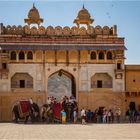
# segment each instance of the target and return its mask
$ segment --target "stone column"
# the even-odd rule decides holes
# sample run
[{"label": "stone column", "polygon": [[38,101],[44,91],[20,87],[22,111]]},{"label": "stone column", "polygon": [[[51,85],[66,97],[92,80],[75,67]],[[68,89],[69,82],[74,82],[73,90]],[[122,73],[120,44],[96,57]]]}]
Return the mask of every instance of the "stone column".
[{"label": "stone column", "polygon": [[66,66],[70,65],[69,64],[69,51],[67,49],[66,54]]},{"label": "stone column", "polygon": [[55,66],[57,66],[57,50],[55,50]]}]

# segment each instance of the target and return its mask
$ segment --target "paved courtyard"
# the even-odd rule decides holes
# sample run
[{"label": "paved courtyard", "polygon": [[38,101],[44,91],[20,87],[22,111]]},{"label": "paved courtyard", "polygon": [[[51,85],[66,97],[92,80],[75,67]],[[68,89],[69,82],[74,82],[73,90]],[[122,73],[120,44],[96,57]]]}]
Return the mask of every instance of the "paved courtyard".
[{"label": "paved courtyard", "polygon": [[52,124],[51,125],[47,124],[22,124],[4,123],[0,123],[0,140],[44,140],[42,139],[51,140],[140,140],[140,124],[90,124],[86,125],[76,124],[77,125],[71,124],[62,125],[60,124],[56,125]]}]

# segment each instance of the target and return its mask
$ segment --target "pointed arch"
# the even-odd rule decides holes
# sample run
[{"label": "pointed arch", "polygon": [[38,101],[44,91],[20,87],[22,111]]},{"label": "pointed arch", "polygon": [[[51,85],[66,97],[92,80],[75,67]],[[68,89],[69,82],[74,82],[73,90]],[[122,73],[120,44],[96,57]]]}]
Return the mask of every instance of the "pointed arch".
[{"label": "pointed arch", "polygon": [[30,50],[27,54],[27,59],[29,60],[33,60],[33,54]]},{"label": "pointed arch", "polygon": [[19,60],[24,60],[25,58],[25,53],[22,51],[20,51],[19,54]]},{"label": "pointed arch", "polygon": [[94,52],[91,52],[90,59],[92,60],[96,59],[96,52],[92,51]]},{"label": "pointed arch", "polygon": [[99,60],[103,60],[104,58],[104,52],[100,51],[102,52],[99,52]]},{"label": "pointed arch", "polygon": [[57,98],[58,99],[59,99],[63,96],[72,96],[76,97],[76,82],[74,76],[70,73],[62,69],[59,70],[51,74],[48,78],[48,96],[53,96]]},{"label": "pointed arch", "polygon": [[17,56],[16,58],[16,52],[14,51],[12,51],[10,55],[10,59],[12,60],[16,60]]},{"label": "pointed arch", "polygon": [[112,58],[112,52],[108,51],[110,52],[107,52],[107,58],[108,60],[112,60],[113,56]]}]

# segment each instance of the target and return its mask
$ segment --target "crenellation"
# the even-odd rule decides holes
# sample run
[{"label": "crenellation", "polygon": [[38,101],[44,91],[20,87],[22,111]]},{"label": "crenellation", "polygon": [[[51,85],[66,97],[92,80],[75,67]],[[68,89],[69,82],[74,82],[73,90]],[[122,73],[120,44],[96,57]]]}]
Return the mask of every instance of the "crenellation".
[{"label": "crenellation", "polygon": [[[113,37],[117,36],[116,31],[117,30],[114,26],[110,28],[107,26],[102,27],[98,25],[94,27],[92,26],[87,27],[89,28],[81,27],[79,28],[75,26],[71,27],[65,26],[66,27],[57,26],[55,27],[49,26],[45,28],[44,26],[40,26],[38,27],[34,26],[30,27],[31,26],[26,25],[22,27],[20,24],[19,26],[13,25],[13,26],[7,25],[9,26],[0,27],[3,29],[3,33],[2,31],[1,34],[12,35],[23,35],[37,36],[35,35],[44,36],[63,36],[61,37],[70,36],[68,37],[72,36],[75,37],[83,35],[89,37],[95,36],[95,38],[98,37],[96,38],[100,37],[97,35],[100,35],[108,37]],[[112,30],[113,28],[113,32]]]}]

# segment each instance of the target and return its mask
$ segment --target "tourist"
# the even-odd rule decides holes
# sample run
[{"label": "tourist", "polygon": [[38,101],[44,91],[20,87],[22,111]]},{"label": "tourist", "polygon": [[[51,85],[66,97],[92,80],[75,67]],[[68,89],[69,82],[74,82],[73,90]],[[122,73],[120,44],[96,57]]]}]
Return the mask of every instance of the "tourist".
[{"label": "tourist", "polygon": [[126,116],[126,122],[129,122],[130,118],[130,110],[128,109],[125,114]]},{"label": "tourist", "polygon": [[87,115],[87,122],[92,122],[93,118],[93,112],[90,111],[92,110],[88,110]]},{"label": "tourist", "polygon": [[111,111],[111,118],[112,124],[114,121],[114,114],[112,110]]},{"label": "tourist", "polygon": [[63,109],[61,112],[61,118],[62,124],[65,124],[66,122],[66,113]]},{"label": "tourist", "polygon": [[112,110],[110,109],[108,113],[108,122],[111,123],[112,121]]},{"label": "tourist", "polygon": [[133,123],[133,111],[131,110],[129,110],[129,123]]},{"label": "tourist", "polygon": [[97,123],[98,122],[97,118],[98,116],[97,112],[98,114],[98,109],[96,109],[93,114],[93,123]]},{"label": "tourist", "polygon": [[75,110],[73,111],[73,115],[74,123],[78,122],[77,121],[77,111]]},{"label": "tourist", "polygon": [[137,121],[137,119],[139,115],[137,110],[135,110],[134,113],[134,120],[133,118],[135,124]]},{"label": "tourist", "polygon": [[119,107],[116,111],[116,119],[117,123],[120,123],[121,109]]},{"label": "tourist", "polygon": [[102,120],[103,116],[103,109],[101,108],[100,107],[97,113],[97,120],[99,123],[103,123],[102,122],[103,118]]},{"label": "tourist", "polygon": [[84,108],[82,108],[81,111],[81,122],[82,124],[86,124],[86,112]]},{"label": "tourist", "polygon": [[103,123],[107,123],[107,117],[108,113],[106,109],[104,109],[103,112]]}]

